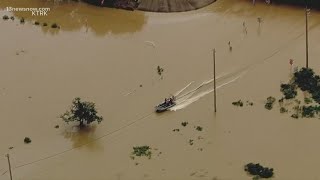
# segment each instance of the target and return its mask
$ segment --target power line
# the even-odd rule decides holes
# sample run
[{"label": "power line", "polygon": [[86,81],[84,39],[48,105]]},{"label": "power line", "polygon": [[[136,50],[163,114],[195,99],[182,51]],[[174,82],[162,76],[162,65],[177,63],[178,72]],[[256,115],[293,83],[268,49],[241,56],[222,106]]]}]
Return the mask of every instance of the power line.
[{"label": "power line", "polygon": [[[140,118],[125,125],[111,132],[97,138],[87,143],[83,144],[80,145],[63,151],[46,157],[40,159],[27,163],[17,166],[16,166],[12,169],[16,169],[29,165],[45,160],[55,157],[73,150],[87,145],[99,140],[103,138],[111,135],[119,131],[132,125],[137,122],[147,118],[151,116],[154,113],[150,113]],[[9,171],[5,171],[1,176],[2,176],[8,172]]]}]

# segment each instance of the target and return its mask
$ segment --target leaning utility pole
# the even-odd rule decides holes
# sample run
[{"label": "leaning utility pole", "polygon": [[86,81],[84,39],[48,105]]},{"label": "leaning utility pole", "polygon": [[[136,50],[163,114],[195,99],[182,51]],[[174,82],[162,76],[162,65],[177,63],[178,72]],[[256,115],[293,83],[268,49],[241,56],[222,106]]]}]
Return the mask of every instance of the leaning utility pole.
[{"label": "leaning utility pole", "polygon": [[10,175],[10,180],[12,180],[12,176],[11,167],[9,155],[8,153],[6,156],[8,160],[9,169]]},{"label": "leaning utility pole", "polygon": [[214,81],[214,111],[215,113],[217,108],[216,107],[216,78],[215,63],[215,54],[216,52],[214,48],[213,51],[213,67]]},{"label": "leaning utility pole", "polygon": [[306,68],[308,68],[308,6],[306,1],[305,15],[305,19],[306,23],[305,21],[306,29]]}]

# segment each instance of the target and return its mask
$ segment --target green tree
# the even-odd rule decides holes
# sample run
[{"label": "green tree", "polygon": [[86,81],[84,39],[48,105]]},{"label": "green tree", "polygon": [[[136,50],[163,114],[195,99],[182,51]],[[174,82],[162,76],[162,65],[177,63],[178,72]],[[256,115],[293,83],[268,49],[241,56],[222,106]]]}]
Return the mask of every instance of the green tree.
[{"label": "green tree", "polygon": [[103,119],[103,117],[97,115],[97,111],[95,107],[95,104],[91,102],[85,102],[87,101],[82,102],[80,98],[78,97],[72,101],[72,105],[70,109],[60,116],[64,121],[68,123],[74,121],[79,121],[79,126],[82,127],[85,125],[87,125],[95,121],[97,121],[99,124]]}]

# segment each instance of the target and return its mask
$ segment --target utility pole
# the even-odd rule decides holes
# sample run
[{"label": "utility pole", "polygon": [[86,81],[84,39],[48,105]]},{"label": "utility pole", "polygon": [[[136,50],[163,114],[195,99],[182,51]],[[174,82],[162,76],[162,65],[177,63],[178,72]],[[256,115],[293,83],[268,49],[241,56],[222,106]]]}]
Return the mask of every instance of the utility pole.
[{"label": "utility pole", "polygon": [[309,61],[308,57],[309,59],[308,54],[308,5],[306,0],[305,15],[305,19],[306,23],[305,21],[306,27],[306,68],[308,68],[308,59]]},{"label": "utility pole", "polygon": [[214,81],[214,111],[215,113],[217,108],[216,107],[216,78],[215,63],[215,54],[216,52],[214,48],[213,51],[213,67]]},{"label": "utility pole", "polygon": [[10,180],[12,180],[12,176],[11,167],[9,155],[8,153],[6,156],[8,160],[9,169],[10,175]]}]

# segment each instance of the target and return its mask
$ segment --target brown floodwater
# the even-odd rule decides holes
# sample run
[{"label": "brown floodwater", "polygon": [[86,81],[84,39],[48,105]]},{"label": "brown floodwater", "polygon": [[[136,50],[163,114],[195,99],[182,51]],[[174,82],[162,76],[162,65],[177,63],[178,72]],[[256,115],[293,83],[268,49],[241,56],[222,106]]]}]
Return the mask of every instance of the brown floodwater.
[{"label": "brown floodwater", "polygon": [[[289,114],[280,114],[277,107],[270,111],[264,108],[265,99],[270,95],[280,97],[279,84],[287,81],[290,75],[289,59],[294,59],[294,66],[304,67],[305,51],[304,9],[282,6],[269,6],[260,2],[254,6],[247,0],[220,0],[200,10],[181,13],[154,13],[138,11],[133,12],[97,7],[75,2],[54,4],[48,1],[36,0],[0,0],[0,15],[16,16],[16,20],[0,21],[0,113],[1,117],[0,136],[0,154],[10,153],[14,180],[70,180],[74,179],[111,180],[176,180],[197,179],[246,180],[252,178],[243,171],[244,163],[255,162],[274,168],[276,180],[320,179],[317,171],[320,166],[319,119],[291,119]],[[74,124],[65,124],[59,117],[71,104],[72,99],[78,96],[96,103],[99,113],[104,117],[104,121],[80,132]],[[320,13],[312,11],[309,18],[310,56],[309,66],[318,72],[320,40]],[[179,105],[171,111],[161,114],[154,114],[154,106],[176,92]],[[18,7],[51,7],[47,17],[35,17],[29,12],[5,12],[7,6]],[[217,113],[213,114],[212,73],[212,48],[216,48],[217,84]],[[131,159],[132,146],[148,145],[154,148],[151,160],[144,158]],[[0,158],[0,180],[9,179],[6,157]],[[255,105],[236,108],[231,103],[239,99],[252,101]],[[61,29],[32,25],[35,21],[59,24]],[[162,79],[157,73],[157,65],[164,68]],[[24,145],[23,140],[26,136],[32,138],[32,143]],[[194,125],[203,127],[203,131],[196,131]],[[26,21],[25,25],[18,22],[23,16]],[[184,120],[189,123],[185,128],[180,125]],[[194,145],[189,144],[190,139],[194,140]],[[230,52],[228,41],[233,48]],[[173,132],[177,127],[181,131]],[[263,22],[258,23],[259,16]]]}]

